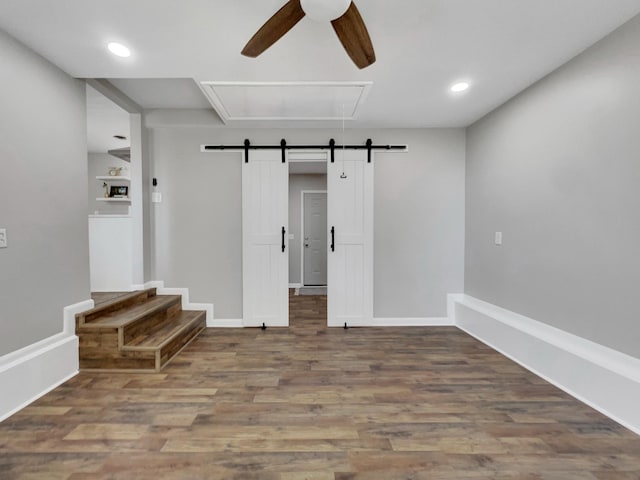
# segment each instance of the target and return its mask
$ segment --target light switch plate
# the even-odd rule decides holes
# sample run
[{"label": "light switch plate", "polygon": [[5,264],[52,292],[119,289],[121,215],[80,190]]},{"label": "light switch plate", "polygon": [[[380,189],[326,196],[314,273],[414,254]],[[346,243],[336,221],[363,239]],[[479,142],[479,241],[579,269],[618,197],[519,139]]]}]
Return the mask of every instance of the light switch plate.
[{"label": "light switch plate", "polygon": [[162,201],[162,196],[161,192],[152,192],[152,203],[161,203]]},{"label": "light switch plate", "polygon": [[7,237],[6,228],[2,228],[1,230],[0,228],[0,248],[7,248]]},{"label": "light switch plate", "polygon": [[495,245],[502,245],[502,232],[495,232],[495,234],[494,241]]}]

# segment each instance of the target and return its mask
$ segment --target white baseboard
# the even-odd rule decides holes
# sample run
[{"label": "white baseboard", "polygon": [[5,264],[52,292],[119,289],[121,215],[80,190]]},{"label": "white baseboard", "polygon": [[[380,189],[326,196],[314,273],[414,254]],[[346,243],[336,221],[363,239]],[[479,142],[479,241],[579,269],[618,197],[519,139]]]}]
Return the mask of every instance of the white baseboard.
[{"label": "white baseboard", "polygon": [[206,327],[215,327],[214,310],[214,304],[208,303],[195,303],[191,302],[193,303],[189,303],[187,308],[183,307],[184,310],[204,310],[206,313]]},{"label": "white baseboard", "polygon": [[75,323],[75,318],[76,314],[95,308],[95,303],[92,299],[81,302],[68,306],[63,309],[63,332],[69,335],[75,335],[76,324]]},{"label": "white baseboard", "polygon": [[298,289],[302,287],[301,283],[289,283],[289,287],[290,289],[293,288]]},{"label": "white baseboard", "polygon": [[453,326],[453,323],[451,319],[447,317],[435,317],[413,318],[408,317],[388,318],[374,317],[371,325],[367,326],[380,327],[412,327],[435,326]]},{"label": "white baseboard", "polygon": [[216,318],[211,326],[215,328],[242,328],[244,327],[243,323],[243,319],[240,318],[236,319],[222,319]]},{"label": "white baseboard", "polygon": [[456,326],[483,342],[564,391],[640,435],[640,409],[637,404],[640,397],[640,359],[635,358],[543,323],[466,295],[449,295],[449,313]]},{"label": "white baseboard", "polygon": [[131,291],[144,290],[152,288],[161,288],[164,286],[164,282],[160,281],[150,281],[143,284],[135,284],[131,286]]},{"label": "white baseboard", "polygon": [[191,302],[189,298],[189,288],[164,288],[164,281],[150,281],[142,285],[137,286],[136,290],[141,290],[151,288],[156,288],[158,295],[181,295],[181,305],[183,310],[204,310],[206,313],[206,327],[216,327],[218,322],[214,319],[214,304],[210,303],[199,303]]},{"label": "white baseboard", "polygon": [[77,374],[79,369],[78,351],[79,351],[78,339],[75,333],[75,314],[93,308],[94,304],[93,300],[88,300],[64,308],[63,317],[63,331],[59,333],[28,346],[0,357],[0,383],[2,390],[0,397],[0,421],[4,420]]}]

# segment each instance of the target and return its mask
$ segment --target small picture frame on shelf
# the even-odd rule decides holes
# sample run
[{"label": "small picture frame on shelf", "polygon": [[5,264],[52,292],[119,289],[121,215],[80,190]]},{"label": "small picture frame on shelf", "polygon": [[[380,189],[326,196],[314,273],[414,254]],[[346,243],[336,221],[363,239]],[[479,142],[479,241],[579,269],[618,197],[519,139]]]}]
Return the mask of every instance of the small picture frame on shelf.
[{"label": "small picture frame on shelf", "polygon": [[128,186],[111,186],[110,189],[109,197],[112,198],[124,198],[128,197]]}]

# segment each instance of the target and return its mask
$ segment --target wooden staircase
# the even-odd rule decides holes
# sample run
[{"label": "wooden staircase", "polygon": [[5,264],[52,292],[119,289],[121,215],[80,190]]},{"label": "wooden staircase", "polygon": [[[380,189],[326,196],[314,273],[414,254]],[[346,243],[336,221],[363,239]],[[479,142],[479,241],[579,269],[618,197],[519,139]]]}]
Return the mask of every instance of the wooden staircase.
[{"label": "wooden staircase", "polygon": [[206,311],[183,311],[181,307],[181,295],[157,295],[156,288],[144,290],[128,293],[101,304],[92,309],[76,315],[76,333],[79,338],[80,368],[84,370],[96,370],[159,371],[169,362],[206,327]]}]

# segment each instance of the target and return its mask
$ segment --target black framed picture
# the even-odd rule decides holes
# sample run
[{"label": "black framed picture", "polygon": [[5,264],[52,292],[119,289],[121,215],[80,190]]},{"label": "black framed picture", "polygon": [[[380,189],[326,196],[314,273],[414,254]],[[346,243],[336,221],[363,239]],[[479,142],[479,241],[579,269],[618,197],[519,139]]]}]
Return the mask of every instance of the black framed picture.
[{"label": "black framed picture", "polygon": [[123,198],[128,196],[128,186],[111,186],[109,196],[113,198]]}]

